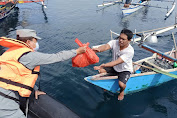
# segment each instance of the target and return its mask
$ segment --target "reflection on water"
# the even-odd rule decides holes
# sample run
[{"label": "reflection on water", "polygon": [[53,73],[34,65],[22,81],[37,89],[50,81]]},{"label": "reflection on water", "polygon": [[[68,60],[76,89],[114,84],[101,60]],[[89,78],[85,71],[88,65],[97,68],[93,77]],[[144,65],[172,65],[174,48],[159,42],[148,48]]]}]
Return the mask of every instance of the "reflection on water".
[{"label": "reflection on water", "polygon": [[15,30],[18,24],[18,14],[19,8],[17,7],[15,7],[11,14],[10,14],[4,19],[0,21],[0,36],[5,36],[9,34],[9,32]]},{"label": "reflection on water", "polygon": [[142,15],[143,13],[142,20],[143,21],[147,20],[147,16],[149,8],[150,7],[144,7],[143,11],[141,12],[143,12]]},{"label": "reflection on water", "polygon": [[131,19],[137,19],[135,18],[140,17],[142,21],[146,21],[147,20],[147,16],[149,7],[144,7],[135,12],[129,15],[125,16],[122,15],[122,19],[119,24],[123,26],[124,28],[128,28],[130,24]]},{"label": "reflection on water", "polygon": [[42,5],[42,11],[44,15],[44,16],[45,23],[48,23],[48,20],[47,15],[45,11],[45,9]]}]

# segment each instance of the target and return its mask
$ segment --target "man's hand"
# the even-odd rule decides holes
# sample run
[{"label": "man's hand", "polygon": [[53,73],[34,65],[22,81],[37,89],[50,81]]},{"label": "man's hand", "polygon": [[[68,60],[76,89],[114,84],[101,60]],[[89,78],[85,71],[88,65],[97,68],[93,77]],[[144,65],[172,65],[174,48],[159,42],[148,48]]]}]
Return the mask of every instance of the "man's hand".
[{"label": "man's hand", "polygon": [[92,50],[96,53],[101,51],[97,48],[92,48]]},{"label": "man's hand", "polygon": [[35,99],[39,99],[38,98],[39,95],[43,95],[47,93],[37,90],[35,92]]},{"label": "man's hand", "polygon": [[76,50],[77,54],[81,54],[86,52],[86,47],[88,46],[83,46],[85,47],[80,47]]},{"label": "man's hand", "polygon": [[100,66],[94,66],[94,70],[99,70],[103,68],[104,66],[105,68],[105,64],[101,64]]},{"label": "man's hand", "polygon": [[94,66],[94,70],[100,70],[101,69],[100,66]]}]

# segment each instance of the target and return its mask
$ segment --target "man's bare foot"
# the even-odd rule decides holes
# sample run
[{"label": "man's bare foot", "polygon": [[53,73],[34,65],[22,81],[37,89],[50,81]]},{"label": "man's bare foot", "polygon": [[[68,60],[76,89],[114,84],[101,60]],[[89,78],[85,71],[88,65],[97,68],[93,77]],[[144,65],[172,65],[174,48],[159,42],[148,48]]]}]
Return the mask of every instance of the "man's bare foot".
[{"label": "man's bare foot", "polygon": [[118,95],[118,99],[119,101],[124,99],[124,91],[123,91]]}]

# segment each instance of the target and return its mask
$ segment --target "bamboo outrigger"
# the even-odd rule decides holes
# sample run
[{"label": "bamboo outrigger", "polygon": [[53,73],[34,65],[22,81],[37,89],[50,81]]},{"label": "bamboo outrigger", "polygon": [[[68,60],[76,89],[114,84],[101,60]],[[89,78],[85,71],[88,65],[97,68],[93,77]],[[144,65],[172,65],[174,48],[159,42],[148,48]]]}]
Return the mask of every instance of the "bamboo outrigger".
[{"label": "bamboo outrigger", "polygon": [[114,1],[104,2],[101,4],[96,6],[99,7],[108,6],[113,5],[117,3],[121,3],[123,1],[121,0],[117,0],[119,1]]},{"label": "bamboo outrigger", "polygon": [[172,5],[172,8],[168,11],[167,12],[165,16],[166,18],[170,16],[169,15],[173,12],[176,5],[175,0]]}]

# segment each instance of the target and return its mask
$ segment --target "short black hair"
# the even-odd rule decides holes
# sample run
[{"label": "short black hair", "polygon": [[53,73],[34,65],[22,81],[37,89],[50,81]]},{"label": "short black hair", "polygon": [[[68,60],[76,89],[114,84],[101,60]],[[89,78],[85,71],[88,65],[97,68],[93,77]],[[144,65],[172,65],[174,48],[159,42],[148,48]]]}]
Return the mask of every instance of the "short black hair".
[{"label": "short black hair", "polygon": [[133,32],[131,30],[127,29],[124,28],[121,32],[120,34],[123,33],[126,35],[127,35],[128,40],[131,40],[133,36]]}]

